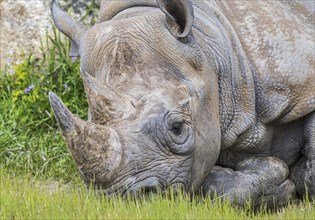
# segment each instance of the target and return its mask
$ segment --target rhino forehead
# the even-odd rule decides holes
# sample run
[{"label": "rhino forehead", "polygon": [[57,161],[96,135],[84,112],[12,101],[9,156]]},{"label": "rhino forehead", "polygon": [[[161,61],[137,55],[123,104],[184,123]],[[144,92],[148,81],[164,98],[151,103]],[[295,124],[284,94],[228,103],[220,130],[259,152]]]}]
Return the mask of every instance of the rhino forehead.
[{"label": "rhino forehead", "polygon": [[[171,63],[167,60],[160,57],[154,52],[149,50],[147,46],[138,42],[133,38],[123,37],[118,37],[114,38],[105,38],[105,40],[97,40],[87,63],[82,62],[82,68],[84,69],[101,82],[112,86],[122,92],[130,94],[139,98],[146,94],[150,90],[152,94],[153,92],[165,89],[169,90],[177,87],[186,80],[185,73],[181,72],[175,63]],[[183,62],[182,65],[186,65]]]},{"label": "rhino forehead", "polygon": [[[136,68],[137,64],[142,62],[141,54],[144,52],[143,48],[139,47],[134,39],[121,36],[115,36],[108,34],[109,30],[108,31],[97,33],[93,37],[93,33],[89,33],[85,40],[86,42],[82,52],[82,66],[90,73],[99,71],[103,71],[104,66],[107,66],[109,68],[114,68],[121,71],[126,70],[126,68]],[[142,53],[139,52],[142,50]]]},{"label": "rhino forehead", "polygon": [[[184,44],[178,41],[167,29],[164,24],[163,15],[159,12],[154,12],[149,16],[145,16],[122,20],[104,22],[93,27],[88,30],[84,40],[81,59],[81,64],[84,69],[91,74],[96,71],[102,72],[105,67],[122,71],[141,71],[149,65],[153,63],[157,63],[165,61],[194,69],[194,72],[202,70],[203,57],[201,55],[199,50],[193,44]],[[162,63],[158,65],[164,65]]]}]

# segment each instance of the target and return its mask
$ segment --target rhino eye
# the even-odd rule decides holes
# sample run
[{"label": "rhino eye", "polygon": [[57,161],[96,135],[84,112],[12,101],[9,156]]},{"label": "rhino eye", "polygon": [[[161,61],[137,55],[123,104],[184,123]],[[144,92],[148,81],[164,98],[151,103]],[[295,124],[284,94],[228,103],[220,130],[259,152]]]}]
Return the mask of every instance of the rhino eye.
[{"label": "rhino eye", "polygon": [[175,135],[180,135],[182,133],[183,127],[183,123],[181,122],[175,122],[175,124],[174,122],[171,129],[172,131]]},{"label": "rhino eye", "polygon": [[194,136],[192,128],[190,121],[191,121],[190,117],[179,112],[171,112],[164,116],[164,120],[165,126],[161,126],[157,131],[158,136],[162,144],[163,144],[173,153],[179,155],[187,155],[191,153],[193,149],[194,145]]}]

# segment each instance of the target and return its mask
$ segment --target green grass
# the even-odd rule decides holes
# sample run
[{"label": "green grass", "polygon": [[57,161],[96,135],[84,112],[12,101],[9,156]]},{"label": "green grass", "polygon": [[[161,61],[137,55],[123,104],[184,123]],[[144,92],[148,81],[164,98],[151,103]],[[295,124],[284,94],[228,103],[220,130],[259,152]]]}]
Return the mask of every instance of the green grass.
[{"label": "green grass", "polygon": [[33,59],[33,55],[24,55],[17,57],[12,54],[12,60],[19,62],[9,62],[0,74],[0,165],[7,169],[13,169],[17,172],[26,173],[47,178],[63,179],[67,181],[78,178],[78,173],[59,132],[48,100],[48,92],[53,91],[60,96],[71,110],[82,118],[86,118],[87,112],[87,102],[85,96],[83,84],[79,75],[79,63],[72,61],[68,54],[69,48],[69,41],[62,41],[59,33],[54,29],[54,36],[46,36],[42,41],[42,56],[38,59]]},{"label": "green grass", "polygon": [[54,91],[74,113],[85,119],[87,114],[87,104],[82,82],[79,75],[79,63],[72,61],[69,57],[69,41],[63,41],[55,29],[53,36],[46,36],[42,41],[42,57],[34,59],[32,55],[17,56],[13,54],[12,60],[0,73],[0,219],[241,219],[314,219],[315,213],[315,204],[306,200],[299,204],[290,204],[284,209],[269,213],[263,208],[255,214],[250,207],[242,209],[235,208],[228,202],[216,199],[196,197],[191,199],[181,192],[177,197],[171,196],[166,198],[159,194],[146,198],[135,200],[118,198],[105,198],[96,195],[85,187],[81,179],[74,163],[59,132],[50,107],[47,95],[49,91]]},{"label": "green grass", "polygon": [[176,197],[172,194],[166,197],[159,194],[144,198],[135,200],[128,198],[123,199],[119,197],[110,198],[97,195],[92,191],[87,190],[85,186],[81,183],[70,183],[66,184],[59,182],[46,180],[43,182],[30,177],[26,178],[17,177],[11,172],[0,170],[1,179],[0,212],[0,219],[313,219],[315,215],[315,204],[307,201],[300,204],[290,204],[284,209],[269,213],[264,209],[256,213],[247,208],[243,209],[238,209],[230,205],[230,203],[219,200],[210,200],[210,198],[196,198],[190,199],[183,193],[179,193]]}]

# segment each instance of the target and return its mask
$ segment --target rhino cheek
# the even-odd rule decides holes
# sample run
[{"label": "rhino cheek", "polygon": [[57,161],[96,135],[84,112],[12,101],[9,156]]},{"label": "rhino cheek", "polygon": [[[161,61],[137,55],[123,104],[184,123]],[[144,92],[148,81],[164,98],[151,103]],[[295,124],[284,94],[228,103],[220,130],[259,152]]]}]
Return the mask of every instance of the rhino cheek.
[{"label": "rhino cheek", "polygon": [[195,148],[194,152],[193,153],[193,162],[190,179],[190,183],[189,190],[190,192],[194,192],[198,189],[209,172],[216,162],[219,155],[221,138],[220,137],[220,133],[214,132],[213,134],[209,134],[209,136],[205,137],[201,135],[199,135],[196,137],[198,144]]},{"label": "rhino cheek", "polygon": [[[220,150],[221,142],[221,133],[219,117],[219,111],[218,90],[217,86],[211,86],[209,91],[205,90],[205,94],[204,98],[200,101],[198,106],[194,108],[202,111],[194,113],[200,117],[197,119],[195,135],[196,135],[196,142],[193,154],[193,163],[191,171],[189,191],[192,192],[196,191],[200,186],[216,162],[218,158]],[[215,79],[212,80],[216,81]]]}]

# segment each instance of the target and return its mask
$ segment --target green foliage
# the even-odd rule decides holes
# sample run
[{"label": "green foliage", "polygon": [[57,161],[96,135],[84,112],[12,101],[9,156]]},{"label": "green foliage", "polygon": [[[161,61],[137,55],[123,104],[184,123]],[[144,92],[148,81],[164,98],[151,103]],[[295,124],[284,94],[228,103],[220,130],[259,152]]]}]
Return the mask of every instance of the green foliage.
[{"label": "green foliage", "polygon": [[32,55],[22,55],[19,62],[9,62],[0,75],[0,164],[4,167],[27,172],[36,175],[43,175],[49,177],[61,177],[65,179],[77,178],[78,174],[64,143],[58,132],[57,126],[48,99],[48,92],[52,91],[59,95],[72,112],[76,113],[82,118],[86,118],[87,108],[87,104],[83,84],[79,75],[80,64],[69,57],[69,40],[62,41],[60,34],[54,29],[53,36],[46,36],[42,42],[40,58],[34,59]]},{"label": "green foliage", "polygon": [[264,208],[254,213],[248,206],[243,209],[234,208],[229,202],[220,199],[212,200],[208,197],[202,198],[190,198],[184,193],[180,191],[176,195],[171,191],[161,195],[161,193],[140,198],[135,200],[130,197],[124,198],[114,196],[110,198],[95,194],[94,191],[90,191],[81,183],[64,184],[54,181],[35,181],[28,178],[15,178],[14,174],[0,169],[1,181],[0,186],[2,190],[0,192],[0,219],[276,219],[312,219],[315,215],[315,204],[307,200],[302,203],[296,204],[290,204],[285,208],[272,212],[268,211]]}]

